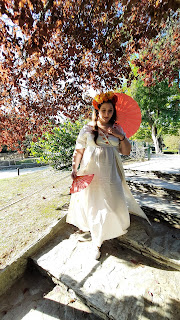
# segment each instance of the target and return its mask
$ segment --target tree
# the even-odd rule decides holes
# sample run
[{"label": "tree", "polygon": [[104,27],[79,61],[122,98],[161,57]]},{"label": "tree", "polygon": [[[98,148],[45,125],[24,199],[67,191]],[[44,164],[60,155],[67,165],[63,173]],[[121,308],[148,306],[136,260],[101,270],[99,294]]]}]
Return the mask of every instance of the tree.
[{"label": "tree", "polygon": [[[170,12],[176,12],[178,7],[178,1],[148,0],[137,1],[133,0],[124,0],[120,1],[114,0],[103,1],[71,0],[27,0],[17,0],[13,1],[6,0],[0,1],[1,25],[0,33],[1,45],[0,86],[0,145],[6,145],[13,149],[20,147],[27,134],[32,134],[35,139],[42,134],[44,130],[48,130],[49,118],[57,116],[61,112],[75,121],[81,113],[89,113],[90,98],[86,92],[90,87],[109,90],[121,86],[124,76],[131,81],[131,69],[128,61],[133,52],[138,54],[141,49],[147,46],[150,40],[158,35],[164,28]],[[156,77],[162,80],[161,66],[156,65]],[[170,46],[169,51],[174,48]]]},{"label": "tree", "polygon": [[53,127],[51,133],[45,132],[42,137],[35,142],[31,142],[30,150],[32,155],[39,158],[41,162],[51,164],[55,169],[69,168],[71,165],[74,148],[78,133],[85,123],[81,118],[73,123],[71,121],[67,120],[57,126],[59,127]]},{"label": "tree", "polygon": [[131,88],[127,89],[127,93],[132,96],[138,103],[141,109],[142,113],[142,123],[145,127],[150,126],[151,130],[152,139],[154,143],[156,152],[157,153],[161,152],[162,148],[162,136],[165,134],[176,134],[180,126],[179,121],[180,112],[179,111],[179,101],[180,97],[177,83],[174,82],[172,86],[169,86],[167,81],[158,82],[153,86],[147,88],[142,80],[135,80],[132,85]]},{"label": "tree", "polygon": [[[168,18],[168,21],[164,27],[159,33],[156,37],[147,42],[145,46],[139,50],[139,55],[134,55],[131,61],[138,69],[138,74],[144,81],[146,86],[151,86],[155,84],[157,80],[162,80],[166,79],[170,84],[176,79],[180,80],[179,75],[179,40],[180,28],[179,17],[177,14],[171,13]],[[159,77],[159,70],[161,69],[160,73],[162,77]]]},{"label": "tree", "polygon": [[150,126],[146,123],[143,122],[138,130],[131,138],[131,140],[138,140],[146,142],[152,142],[152,137],[151,130]]}]

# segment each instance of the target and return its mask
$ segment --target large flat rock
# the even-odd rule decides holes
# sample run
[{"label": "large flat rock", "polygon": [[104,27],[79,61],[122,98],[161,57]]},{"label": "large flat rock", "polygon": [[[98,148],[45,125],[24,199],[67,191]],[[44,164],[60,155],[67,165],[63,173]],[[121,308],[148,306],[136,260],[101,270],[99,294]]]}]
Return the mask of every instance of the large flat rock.
[{"label": "large flat rock", "polygon": [[145,221],[140,218],[131,216],[132,218],[131,225],[127,234],[119,238],[119,241],[124,245],[131,249],[141,253],[158,262],[159,263],[172,267],[180,271],[180,230],[169,226],[162,223],[156,223],[152,222],[152,226],[149,226]]},{"label": "large flat rock", "polygon": [[144,176],[140,177],[130,175],[126,175],[126,180],[129,182],[135,183],[139,184],[152,186],[161,189],[169,190],[174,190],[176,192],[180,192],[180,187],[179,183],[174,182],[170,181],[169,182],[162,179],[157,178],[151,179],[147,177],[148,178],[142,177]]},{"label": "large flat rock", "polygon": [[66,286],[62,284],[56,285],[48,278],[38,272],[37,269],[33,268],[29,265],[23,277],[10,288],[4,295],[0,297],[0,320],[50,320],[54,319],[65,320],[82,320],[86,319],[91,320],[100,320],[100,318],[94,314],[92,312],[75,294],[70,288],[68,291]]},{"label": "large flat rock", "polygon": [[[103,319],[131,320],[140,319],[168,319],[179,320],[180,316],[180,293],[178,289],[180,285],[180,275],[179,271],[160,266],[151,260],[128,249],[121,246],[121,242],[117,239],[110,240],[105,242],[102,247],[102,254],[99,261],[95,260],[92,255],[92,245],[91,241],[78,241],[82,239],[77,232],[74,226],[66,225],[59,235],[37,255],[33,257],[33,261],[53,278],[56,283],[61,283],[70,288],[98,315]],[[171,255],[161,247],[169,244],[162,241],[164,234],[149,240],[148,235],[140,227],[136,231],[142,234],[138,238],[137,243],[144,242],[147,246],[152,242],[157,249],[166,255],[167,261],[171,260],[177,262],[177,248],[173,241],[171,243]],[[135,241],[135,227],[140,222],[134,221],[127,239],[132,235],[132,241]],[[125,244],[125,235],[123,240]],[[152,229],[156,229],[154,225]]]},{"label": "large flat rock", "polygon": [[131,189],[136,191],[149,193],[150,194],[154,194],[158,197],[161,197],[168,198],[171,200],[179,200],[180,198],[180,186],[178,183],[172,182],[168,182],[161,179],[151,179],[143,177],[130,176],[126,176],[126,180]]},{"label": "large flat rock", "polygon": [[148,171],[150,170],[145,171],[140,169],[135,169],[125,168],[124,166],[125,175],[128,176],[144,177],[147,178],[147,177],[151,179],[161,179],[171,182],[169,181],[175,182],[179,182],[180,180],[180,171],[175,173],[170,173],[159,171]]},{"label": "large flat rock", "polygon": [[156,218],[160,221],[165,222],[170,225],[180,229],[180,204],[178,201],[174,200],[165,199],[161,197],[158,197],[152,194],[142,193],[144,192],[138,192],[134,190],[132,190],[133,195],[141,207],[143,209],[150,219]]}]

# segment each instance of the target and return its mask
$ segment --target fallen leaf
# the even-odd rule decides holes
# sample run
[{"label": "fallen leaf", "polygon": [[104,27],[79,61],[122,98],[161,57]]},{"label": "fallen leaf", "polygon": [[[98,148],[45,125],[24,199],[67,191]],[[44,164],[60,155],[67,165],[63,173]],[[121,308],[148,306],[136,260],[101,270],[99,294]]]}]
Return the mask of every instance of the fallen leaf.
[{"label": "fallen leaf", "polygon": [[29,288],[25,288],[23,291],[23,295],[24,294],[29,291]]},{"label": "fallen leaf", "polygon": [[69,303],[73,303],[77,300],[73,299],[70,299],[68,303],[69,305]]}]

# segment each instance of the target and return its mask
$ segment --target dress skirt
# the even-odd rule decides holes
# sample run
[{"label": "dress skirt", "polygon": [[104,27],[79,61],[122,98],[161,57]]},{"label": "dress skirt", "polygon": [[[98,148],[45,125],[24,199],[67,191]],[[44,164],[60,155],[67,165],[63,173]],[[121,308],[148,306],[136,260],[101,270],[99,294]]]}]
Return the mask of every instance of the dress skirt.
[{"label": "dress skirt", "polygon": [[[89,186],[79,192],[72,194],[67,218],[67,222],[76,226],[83,231],[90,231],[93,243],[97,246],[101,246],[103,241],[121,236],[127,232],[127,229],[130,225],[130,218],[122,183],[122,178],[119,172],[115,153],[113,152],[113,148],[118,146],[119,142],[117,138],[110,136],[111,144],[107,143],[107,140],[100,134],[97,141],[97,145],[94,144],[93,136],[89,130],[89,126],[85,126],[85,130],[81,132],[77,140],[76,149],[86,147],[83,157],[83,162],[77,175],[94,174],[93,179]],[[94,150],[91,153],[90,150]]]}]

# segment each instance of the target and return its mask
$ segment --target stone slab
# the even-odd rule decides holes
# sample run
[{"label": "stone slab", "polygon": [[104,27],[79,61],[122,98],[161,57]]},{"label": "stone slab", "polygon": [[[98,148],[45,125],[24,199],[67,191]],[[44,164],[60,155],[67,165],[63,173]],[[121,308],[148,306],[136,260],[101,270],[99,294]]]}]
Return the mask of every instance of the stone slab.
[{"label": "stone slab", "polygon": [[75,294],[70,288],[68,291],[67,287],[62,284],[56,285],[46,277],[34,269],[28,268],[22,278],[12,286],[12,288],[4,295],[0,297],[0,320],[50,320],[54,319],[67,320],[82,320],[86,319],[93,320],[100,320],[100,318],[94,314],[92,312]]},{"label": "stone slab", "polygon": [[[86,241],[82,242],[74,226],[67,225],[55,239],[38,254],[32,259],[41,269],[46,271],[55,281],[63,284],[74,291],[78,296],[84,300],[86,305],[93,309],[95,313],[103,319],[126,320],[143,319],[152,319],[156,320],[161,319],[168,319],[179,320],[180,314],[180,293],[178,289],[180,284],[180,275],[179,271],[160,266],[146,258],[128,249],[121,246],[121,242],[117,239],[110,240],[105,242],[102,247],[102,254],[99,261],[95,260],[92,255],[92,245],[91,241]],[[144,232],[141,236],[141,241],[148,243],[147,234]],[[157,249],[162,249],[162,243],[156,243],[157,237],[153,241]],[[170,258],[176,260],[176,255]],[[131,234],[135,231],[133,226]]]},{"label": "stone slab", "polygon": [[162,223],[158,223],[152,222],[152,226],[148,225],[145,220],[141,221],[142,219],[138,217],[131,217],[131,225],[127,234],[119,238],[119,241],[124,245],[154,260],[163,265],[175,268],[175,269],[180,270],[180,230],[169,226]]},{"label": "stone slab", "polygon": [[40,237],[40,238],[35,240],[31,245],[27,247],[21,252],[16,256],[14,258],[12,262],[4,268],[5,269],[0,270],[0,295],[4,294],[15,282],[18,279],[22,276],[26,269],[27,265],[28,258],[37,252],[44,245],[53,238],[56,233],[64,226],[66,218],[66,213],[67,213],[66,209],[61,211],[62,217],[60,220],[54,221],[43,233]]},{"label": "stone slab", "polygon": [[164,221],[170,225],[180,229],[180,203],[174,200],[170,200],[159,197],[156,196],[151,194],[152,195],[146,194],[148,193],[139,192],[132,190],[132,193],[134,197],[137,201],[143,210],[147,214],[150,219],[156,218],[160,221]]},{"label": "stone slab", "polygon": [[126,180],[131,190],[132,191],[136,191],[140,193],[142,192],[150,195],[154,195],[160,198],[168,199],[174,201],[179,201],[180,204],[180,192],[178,184],[168,183],[161,181],[158,183],[157,179],[153,179],[153,180],[138,177],[126,177]]},{"label": "stone slab", "polygon": [[167,181],[178,182],[176,183],[180,182],[180,173],[170,173],[158,171],[148,171],[150,170],[145,171],[141,170],[124,168],[125,174],[127,176],[137,176],[144,177],[152,179],[159,179],[159,178]]},{"label": "stone slab", "polygon": [[154,187],[160,188],[162,189],[173,190],[175,192],[179,192],[180,194],[180,185],[179,183],[163,181],[165,180],[157,178],[152,179],[143,177],[139,177],[126,174],[126,181],[135,183],[144,185],[148,185]]}]

